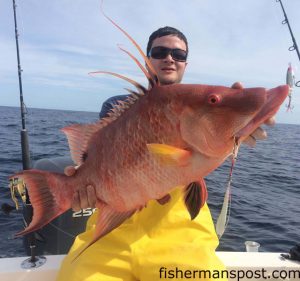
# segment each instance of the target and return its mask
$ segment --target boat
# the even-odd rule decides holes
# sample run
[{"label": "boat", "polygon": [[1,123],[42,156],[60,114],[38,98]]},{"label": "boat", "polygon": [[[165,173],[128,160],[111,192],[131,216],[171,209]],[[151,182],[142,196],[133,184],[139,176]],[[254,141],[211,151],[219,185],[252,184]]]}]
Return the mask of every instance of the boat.
[{"label": "boat", "polygon": [[[217,252],[218,257],[223,261],[227,268],[226,272],[213,272],[213,276],[217,278],[217,274],[229,275],[227,280],[267,280],[271,281],[288,280],[300,280],[300,262],[290,260],[282,258],[281,253],[253,252]],[[43,256],[42,261],[46,261],[43,265],[39,266],[39,262],[35,263],[28,263],[29,259],[24,257],[4,258],[0,259],[0,281],[37,281],[41,280],[46,281],[55,281],[61,263],[65,255],[49,255],[47,256]]]},{"label": "boat", "polygon": [[[35,281],[39,280],[48,281],[54,281],[58,273],[61,263],[65,256],[61,252],[66,253],[68,249],[71,245],[74,237],[83,230],[87,217],[92,214],[92,209],[87,213],[67,213],[59,218],[49,226],[49,229],[54,228],[55,235],[49,234],[48,229],[44,229],[45,233],[39,231],[34,238],[37,245],[37,250],[36,254],[41,256],[5,258],[0,258],[0,280],[3,281]],[[217,252],[218,256],[228,269],[224,272],[213,272],[213,279],[218,279],[216,275],[221,274],[231,280],[265,280],[267,279],[271,281],[280,280],[300,280],[300,262],[283,258],[281,253],[253,252]],[[62,222],[73,222],[74,217],[79,217],[81,221],[75,224],[66,231],[61,227],[67,225]],[[28,254],[30,251],[30,246],[25,244]],[[21,74],[20,62],[18,60],[19,69],[18,73]],[[30,165],[26,163],[24,169],[28,168]],[[21,99],[21,109],[23,109],[23,102]],[[56,241],[64,241],[61,245]],[[69,237],[59,237],[65,234]],[[31,219],[31,214],[28,214],[29,220]],[[24,147],[28,146],[26,140]],[[75,231],[70,234],[70,229]],[[16,40],[17,38],[17,27],[16,29]],[[55,240],[50,242],[49,238]],[[199,261],[199,268],[202,262]],[[26,132],[25,127],[22,132]],[[58,245],[55,249],[53,245]],[[24,218],[28,217],[25,213]],[[20,95],[22,98],[22,90]],[[27,139],[27,135],[23,138]],[[28,154],[27,158],[30,158]]]}]

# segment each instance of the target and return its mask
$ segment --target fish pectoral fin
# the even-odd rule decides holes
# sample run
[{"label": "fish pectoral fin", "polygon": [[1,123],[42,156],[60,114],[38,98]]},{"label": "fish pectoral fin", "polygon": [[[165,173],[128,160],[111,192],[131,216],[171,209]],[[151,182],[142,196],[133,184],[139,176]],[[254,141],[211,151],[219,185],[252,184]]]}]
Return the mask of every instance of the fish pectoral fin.
[{"label": "fish pectoral fin", "polygon": [[192,220],[197,216],[200,210],[206,201],[207,199],[207,191],[205,182],[203,178],[202,177],[199,181],[190,183],[185,189],[185,193],[184,198],[185,204],[190,214]]},{"label": "fish pectoral fin", "polygon": [[170,201],[171,199],[171,198],[170,194],[166,194],[166,195],[159,199],[157,199],[157,202],[162,205],[164,205]]},{"label": "fish pectoral fin", "polygon": [[170,145],[154,143],[149,143],[151,144],[147,144],[148,151],[164,164],[166,165],[170,165],[185,166],[187,165],[191,156],[191,152],[187,150],[180,148],[175,147]]},{"label": "fish pectoral fin", "polygon": [[80,250],[73,260],[74,261],[88,248],[98,240],[122,224],[126,219],[131,217],[136,211],[137,210],[133,210],[125,212],[118,212],[116,211],[108,205],[102,202],[96,205],[96,206],[99,210],[99,212],[94,233],[93,240],[88,243],[82,250]]}]

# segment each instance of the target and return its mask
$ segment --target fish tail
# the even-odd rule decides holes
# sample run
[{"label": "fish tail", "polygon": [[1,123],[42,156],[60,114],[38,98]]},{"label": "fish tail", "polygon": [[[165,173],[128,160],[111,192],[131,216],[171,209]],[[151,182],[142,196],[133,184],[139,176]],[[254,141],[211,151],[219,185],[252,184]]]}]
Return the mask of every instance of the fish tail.
[{"label": "fish tail", "polygon": [[27,234],[38,229],[39,229],[70,208],[71,204],[71,196],[66,196],[66,194],[59,194],[68,188],[64,187],[67,177],[61,174],[55,173],[50,173],[45,171],[35,170],[26,170],[13,176],[15,178],[22,179],[25,183],[29,195],[30,201],[33,207],[33,215],[32,220],[28,226],[22,231],[16,234],[16,238],[17,237]]}]

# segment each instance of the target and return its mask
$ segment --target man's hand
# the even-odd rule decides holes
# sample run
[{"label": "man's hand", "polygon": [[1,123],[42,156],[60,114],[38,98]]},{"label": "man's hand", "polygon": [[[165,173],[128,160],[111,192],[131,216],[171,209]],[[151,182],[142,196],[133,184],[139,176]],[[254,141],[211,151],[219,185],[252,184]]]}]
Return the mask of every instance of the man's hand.
[{"label": "man's hand", "polygon": [[[250,136],[246,138],[243,142],[251,147],[254,147],[256,143],[256,140],[263,140],[267,138],[267,134],[265,130],[264,130],[260,127],[258,127]],[[264,124],[271,126],[275,124],[275,120],[274,116],[267,120],[266,120]],[[235,82],[232,86],[232,88],[237,89],[242,89],[243,87],[243,85],[239,82]]]},{"label": "man's hand", "polygon": [[[94,208],[96,204],[96,193],[94,187],[91,185],[89,185],[85,188],[81,188],[76,191],[75,192],[73,196],[72,203],[72,207],[73,211],[81,211],[79,210],[91,207],[89,208]],[[64,170],[65,175],[68,176],[73,176],[76,172],[76,167],[71,166],[67,166]]]}]

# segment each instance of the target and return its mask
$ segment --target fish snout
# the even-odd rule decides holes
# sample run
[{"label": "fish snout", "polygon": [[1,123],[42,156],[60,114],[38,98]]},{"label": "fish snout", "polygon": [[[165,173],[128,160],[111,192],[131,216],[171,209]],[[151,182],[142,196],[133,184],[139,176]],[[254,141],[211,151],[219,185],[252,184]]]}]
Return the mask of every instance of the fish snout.
[{"label": "fish snout", "polygon": [[236,137],[240,138],[241,137],[245,138],[246,137],[250,135],[253,131],[265,122],[265,121],[274,116],[279,109],[281,104],[283,103],[289,92],[289,86],[287,85],[283,85],[268,90],[264,90],[265,94],[260,97],[264,96],[264,101],[262,105],[258,111],[247,125],[236,134]]},{"label": "fish snout", "polygon": [[262,108],[265,103],[267,99],[267,92],[265,88],[250,88],[246,89],[243,89],[242,93],[245,99],[241,101],[240,106],[240,110],[246,113],[247,112],[257,112]]},{"label": "fish snout", "polygon": [[280,106],[288,95],[289,93],[289,86],[287,85],[282,85],[275,88],[269,89],[267,92],[267,96],[268,102],[273,103],[274,103],[274,105]]}]

